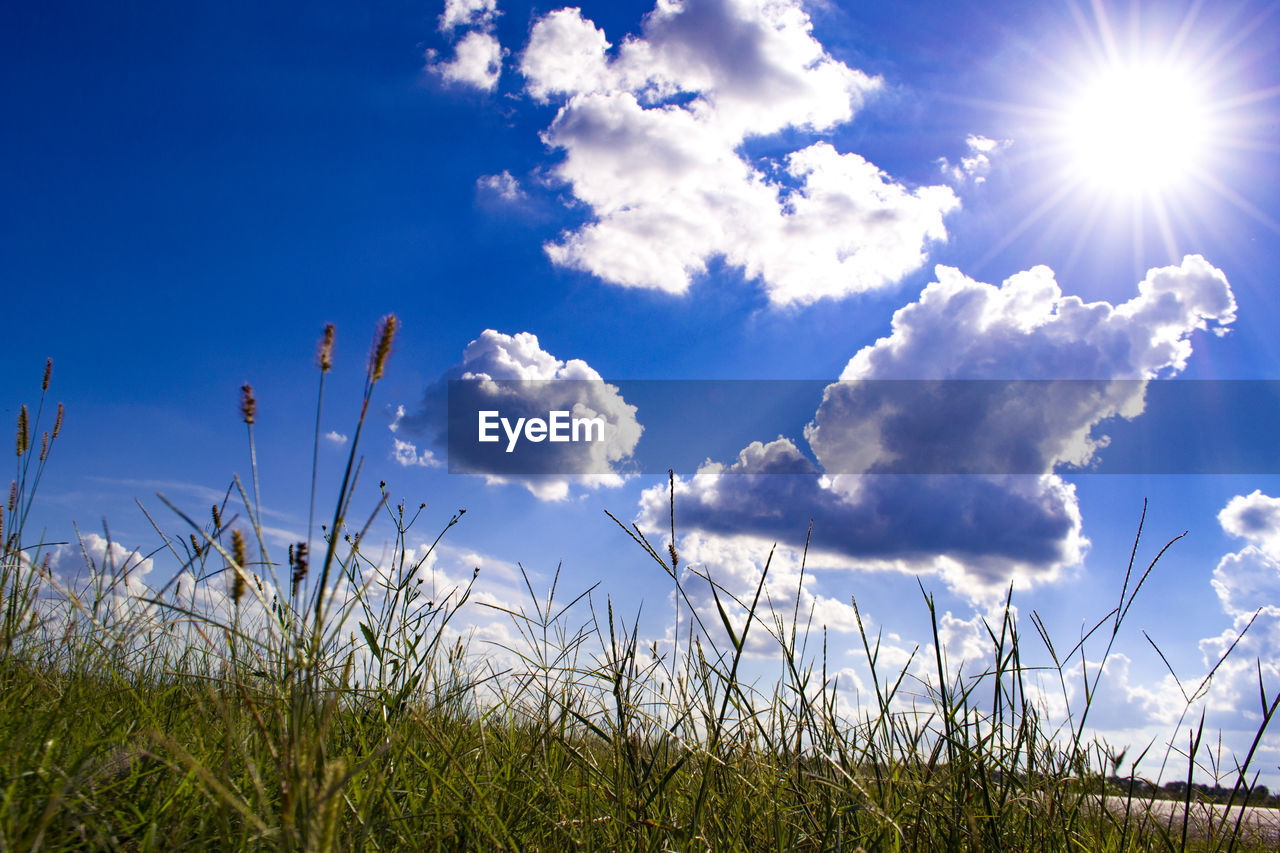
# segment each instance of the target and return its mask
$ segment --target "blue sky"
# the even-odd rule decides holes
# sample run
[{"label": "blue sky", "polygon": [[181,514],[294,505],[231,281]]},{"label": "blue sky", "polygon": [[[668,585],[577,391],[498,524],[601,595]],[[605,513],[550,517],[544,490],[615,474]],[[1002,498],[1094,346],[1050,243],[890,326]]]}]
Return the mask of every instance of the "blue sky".
[{"label": "blue sky", "polygon": [[[651,636],[663,637],[670,608],[665,579],[601,511],[662,530],[666,477],[629,472],[678,411],[628,399],[625,380],[1050,379],[1279,380],[1275,275],[1280,224],[1278,9],[1271,3],[857,3],[726,0],[555,5],[455,0],[420,4],[137,4],[116,8],[50,3],[8,10],[1,29],[0,265],[7,319],[0,401],[8,418],[33,397],[46,356],[68,418],[45,482],[37,518],[56,542],[109,525],[114,540],[149,553],[159,541],[134,499],[164,518],[156,491],[199,513],[249,463],[236,403],[241,383],[254,383],[263,496],[279,549],[304,535],[315,388],[314,347],[325,322],[338,326],[322,431],[350,436],[370,337],[379,317],[393,311],[403,324],[362,445],[366,501],[380,479],[409,503],[427,502],[421,533],[465,506],[437,567],[466,574],[477,563],[494,602],[516,596],[517,562],[545,582],[561,563],[565,581],[645,612]],[[1210,715],[1231,746],[1247,745],[1259,658],[1271,692],[1280,682],[1280,481],[1273,466],[1215,477],[1173,474],[1074,475],[1061,466],[1093,426],[1124,411],[1156,437],[1213,443],[1215,417],[1247,424],[1249,412],[1212,412],[1191,425],[1118,394],[1101,401],[1040,401],[995,429],[931,447],[948,459],[995,459],[1019,439],[1040,448],[1043,478],[856,478],[881,422],[853,411],[837,389],[766,418],[735,403],[688,426],[689,442],[714,448],[713,468],[680,471],[676,543],[693,567],[746,590],[773,540],[781,591],[813,517],[818,548],[803,598],[850,648],[848,597],[903,650],[927,642],[916,577],[939,596],[958,663],[1002,588],[1067,637],[1113,606],[1143,505],[1150,500],[1140,564],[1185,530],[1134,607],[1097,726],[1111,740],[1168,738],[1181,707],[1143,627],[1187,682],[1204,675],[1221,643],[1262,607],[1233,664],[1219,671]],[[442,382],[466,375],[616,380],[587,402],[619,429],[605,456],[567,460],[561,474],[525,480],[449,473],[437,435]],[[335,485],[346,446],[322,443],[321,489]],[[1280,741],[1271,733],[1260,769],[1276,780]],[[768,478],[758,472],[803,464],[810,473]],[[846,684],[865,677],[850,654]],[[157,557],[153,581],[174,570]]]}]

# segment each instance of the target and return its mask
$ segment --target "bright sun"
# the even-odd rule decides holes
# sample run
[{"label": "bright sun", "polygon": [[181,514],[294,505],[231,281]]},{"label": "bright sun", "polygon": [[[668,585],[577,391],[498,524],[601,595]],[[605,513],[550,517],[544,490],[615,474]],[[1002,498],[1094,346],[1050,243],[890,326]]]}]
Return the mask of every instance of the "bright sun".
[{"label": "bright sun", "polygon": [[[1008,175],[1017,175],[1023,206],[1018,222],[990,245],[980,262],[990,261],[1033,229],[1066,238],[1071,263],[1101,243],[1131,242],[1135,269],[1160,250],[1174,263],[1189,251],[1200,251],[1203,236],[1219,225],[1218,213],[1232,207],[1271,231],[1280,234],[1280,225],[1249,198],[1257,188],[1241,185],[1274,150],[1274,100],[1280,96],[1280,87],[1251,88],[1251,76],[1262,55],[1239,47],[1265,16],[1247,19],[1227,4],[1192,3],[1184,12],[1157,4],[1065,3],[1073,20],[1054,21],[1064,38],[1045,41],[1047,49],[1037,55],[1045,72],[1010,82],[1017,99],[1003,104],[1011,149]],[[1129,7],[1129,14],[1117,21],[1109,20],[1108,8]]]},{"label": "bright sun", "polygon": [[1186,71],[1166,64],[1148,63],[1110,66],[1084,85],[1063,116],[1068,169],[1074,179],[1086,182],[1104,191],[1122,195],[1163,194],[1183,184],[1201,166],[1208,130],[1208,118],[1201,88]]}]

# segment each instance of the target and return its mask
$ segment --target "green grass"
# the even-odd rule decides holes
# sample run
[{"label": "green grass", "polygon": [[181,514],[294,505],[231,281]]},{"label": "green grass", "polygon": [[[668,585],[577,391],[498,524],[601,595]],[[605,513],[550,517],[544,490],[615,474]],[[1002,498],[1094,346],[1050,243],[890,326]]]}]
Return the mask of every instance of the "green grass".
[{"label": "green grass", "polygon": [[[1272,850],[1242,826],[1145,819],[1134,787],[1116,786],[1117,757],[1084,735],[1103,663],[1150,571],[1134,572],[1133,555],[1116,605],[1093,629],[1107,651],[1086,667],[1087,699],[1054,722],[1036,697],[1046,678],[1065,689],[1073,667],[1084,659],[1084,641],[1060,649],[1034,616],[1035,637],[1024,638],[1010,601],[989,628],[993,667],[966,677],[947,668],[932,598],[920,590],[934,629],[929,680],[880,664],[878,638],[860,633],[875,700],[850,714],[840,708],[820,626],[804,626],[801,612],[778,613],[764,594],[768,565],[752,598],[740,601],[708,579],[717,609],[713,625],[695,619],[677,648],[662,655],[643,640],[638,619],[587,593],[566,597],[554,584],[511,611],[513,667],[498,670],[470,649],[456,629],[474,607],[470,586],[439,590],[421,581],[427,556],[408,546],[419,513],[381,500],[367,517],[349,515],[359,473],[358,438],[396,326],[388,320],[375,339],[344,479],[322,530],[325,552],[310,555],[296,544],[279,563],[270,559],[260,523],[256,460],[250,485],[234,480],[225,501],[200,522],[173,509],[172,523],[155,522],[169,558],[182,566],[180,579],[161,589],[137,589],[137,555],[86,549],[84,577],[70,587],[47,571],[48,549],[25,538],[26,517],[58,430],[36,449],[48,371],[35,417],[19,422],[16,480],[4,513],[0,593],[0,849],[573,850]],[[1168,739],[1194,745],[1181,756],[1186,780],[1212,774],[1239,804],[1252,794],[1252,751],[1235,765],[1209,753],[1202,720]],[[766,688],[745,678],[747,650],[767,634],[783,676]],[[684,596],[679,556],[615,520]],[[362,550],[362,538],[379,518],[394,531],[391,549]],[[241,401],[252,455],[255,405],[247,385]],[[1255,749],[1278,706],[1264,695]],[[1047,669],[1023,662],[1028,642],[1053,662]],[[318,402],[330,363],[324,350]]]}]

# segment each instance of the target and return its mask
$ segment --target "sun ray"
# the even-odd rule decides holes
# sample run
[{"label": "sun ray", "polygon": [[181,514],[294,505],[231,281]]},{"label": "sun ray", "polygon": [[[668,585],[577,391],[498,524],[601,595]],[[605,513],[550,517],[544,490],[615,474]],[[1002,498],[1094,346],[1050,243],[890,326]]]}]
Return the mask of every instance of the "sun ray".
[{"label": "sun ray", "polygon": [[1089,209],[1077,231],[1068,255],[1066,265],[1063,270],[1063,276],[1070,275],[1076,264],[1087,248],[1095,230],[1106,210],[1107,202],[1101,197],[1095,197],[1090,203]]},{"label": "sun ray", "polygon": [[1049,213],[1060,206],[1063,201],[1073,193],[1075,187],[1065,184],[1060,186],[1031,211],[1014,227],[1007,232],[997,241],[988,250],[975,264],[975,269],[979,270],[996,257],[1019,237]]},{"label": "sun ray", "polygon": [[1170,55],[1180,55],[1185,48],[1188,39],[1193,31],[1193,26],[1204,4],[1204,0],[1195,0],[1184,16],[1178,28],[1170,42],[1168,51]]},{"label": "sun ray", "polygon": [[1145,223],[1145,208],[1141,205],[1132,205],[1130,209],[1133,222],[1131,230],[1132,248],[1132,273],[1136,279],[1141,279],[1144,271]]},{"label": "sun ray", "polygon": [[1270,4],[1259,12],[1245,25],[1237,29],[1231,38],[1216,41],[1217,46],[1214,51],[1205,57],[1205,64],[1215,66],[1223,62],[1263,24],[1277,9],[1276,4]]},{"label": "sun ray", "polygon": [[1170,210],[1163,196],[1156,194],[1151,200],[1151,206],[1153,217],[1169,262],[1176,263],[1180,257],[1175,236],[1170,219]]},{"label": "sun ray", "polygon": [[1275,233],[1280,234],[1280,223],[1210,173],[1205,172],[1199,178],[1215,192],[1215,193]]}]

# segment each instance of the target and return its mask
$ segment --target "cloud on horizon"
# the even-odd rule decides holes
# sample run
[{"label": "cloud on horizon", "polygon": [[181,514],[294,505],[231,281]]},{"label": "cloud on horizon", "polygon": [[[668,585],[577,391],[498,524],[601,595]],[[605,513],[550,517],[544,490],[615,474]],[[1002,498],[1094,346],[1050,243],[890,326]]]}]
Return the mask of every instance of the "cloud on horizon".
[{"label": "cloud on horizon", "polygon": [[[1217,516],[1224,532],[1246,541],[1243,549],[1223,555],[1213,573],[1209,583],[1231,625],[1218,634],[1199,640],[1203,671],[1198,673],[1169,674],[1150,684],[1129,672],[1129,658],[1118,654],[1108,666],[1098,705],[1101,713],[1089,721],[1112,742],[1169,744],[1171,726],[1197,718],[1203,709],[1207,731],[1220,732],[1211,750],[1220,752],[1219,765],[1234,769],[1236,761],[1243,761],[1263,720],[1259,679],[1267,697],[1275,697],[1280,687],[1280,501],[1259,491],[1233,497]],[[1280,744],[1272,737],[1261,739],[1248,775],[1271,775],[1280,761]],[[1170,744],[1175,749],[1185,749],[1185,742]],[[1202,596],[1200,589],[1188,594]],[[1185,769],[1175,770],[1185,777]]]},{"label": "cloud on horizon", "polygon": [[[1234,496],[1218,515],[1223,531],[1248,543],[1241,550],[1224,555],[1213,572],[1211,583],[1225,614],[1232,618],[1233,624],[1217,636],[1203,639],[1200,644],[1207,667],[1211,666],[1235,643],[1236,648],[1215,674],[1217,710],[1238,728],[1248,730],[1260,720],[1258,701],[1258,680],[1261,676],[1270,696],[1280,690],[1280,500],[1256,490],[1250,494]],[[1271,750],[1280,758],[1280,747]]]}]

